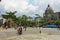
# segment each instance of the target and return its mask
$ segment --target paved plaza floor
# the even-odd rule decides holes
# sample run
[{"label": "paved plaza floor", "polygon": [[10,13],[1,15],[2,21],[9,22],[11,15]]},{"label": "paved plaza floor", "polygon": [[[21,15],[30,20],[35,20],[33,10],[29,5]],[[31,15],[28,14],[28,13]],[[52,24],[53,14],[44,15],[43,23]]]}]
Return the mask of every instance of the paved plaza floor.
[{"label": "paved plaza floor", "polygon": [[[22,35],[18,35],[16,30],[13,28],[8,28],[10,29],[5,30],[7,29],[2,30],[1,28],[0,31],[0,40],[60,40],[60,30],[59,30],[56,28],[40,28],[42,29],[36,28],[27,28],[27,30],[25,32],[23,28],[23,34]],[[39,30],[40,31],[41,29],[42,33],[40,34]]]}]

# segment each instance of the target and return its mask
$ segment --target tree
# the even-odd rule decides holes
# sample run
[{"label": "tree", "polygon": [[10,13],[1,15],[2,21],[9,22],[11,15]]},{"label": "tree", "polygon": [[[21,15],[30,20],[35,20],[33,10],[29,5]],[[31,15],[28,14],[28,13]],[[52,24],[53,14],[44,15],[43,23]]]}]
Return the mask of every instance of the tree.
[{"label": "tree", "polygon": [[35,20],[33,20],[33,17],[29,16],[28,19],[27,24],[29,27],[33,27],[37,25],[35,25]]},{"label": "tree", "polygon": [[35,14],[37,17],[42,18],[39,14]]},{"label": "tree", "polygon": [[34,14],[36,15],[35,19],[36,25],[40,27],[41,23],[39,22],[43,19],[42,18],[39,14]]},{"label": "tree", "polygon": [[15,19],[16,18],[16,14],[15,16],[16,11],[12,12],[6,12],[6,14],[2,14],[2,17],[6,19],[10,19],[8,18]]},{"label": "tree", "polygon": [[12,19],[15,23],[17,22],[17,18],[15,14],[17,12],[15,11],[13,12],[6,12],[6,14],[2,14],[2,17],[8,20],[8,19]]},{"label": "tree", "polygon": [[22,15],[22,19],[25,26],[27,25],[27,16],[26,15]]},{"label": "tree", "polygon": [[27,19],[29,20],[27,21],[32,21],[33,18],[29,16]]}]

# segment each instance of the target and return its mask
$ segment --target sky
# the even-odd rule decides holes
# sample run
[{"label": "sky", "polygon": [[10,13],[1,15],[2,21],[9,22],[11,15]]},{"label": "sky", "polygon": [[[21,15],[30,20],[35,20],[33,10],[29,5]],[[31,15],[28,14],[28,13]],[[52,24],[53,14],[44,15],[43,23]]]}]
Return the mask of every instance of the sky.
[{"label": "sky", "polygon": [[49,4],[52,8],[54,11],[55,12],[60,12],[60,0],[2,0],[0,3],[0,14],[5,14],[3,13],[8,12],[13,11],[11,12],[16,11],[17,11],[16,15],[19,16],[24,15],[25,13],[25,15],[34,17],[36,13],[37,14],[38,14],[43,17],[43,13],[44,13],[48,5]]}]

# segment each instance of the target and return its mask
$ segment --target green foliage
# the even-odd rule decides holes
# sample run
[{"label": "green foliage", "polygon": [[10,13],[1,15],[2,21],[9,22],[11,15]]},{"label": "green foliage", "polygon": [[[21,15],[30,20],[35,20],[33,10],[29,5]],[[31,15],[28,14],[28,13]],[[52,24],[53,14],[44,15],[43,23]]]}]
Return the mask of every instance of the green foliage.
[{"label": "green foliage", "polygon": [[51,20],[44,23],[48,24],[60,24],[60,19],[56,20]]},{"label": "green foliage", "polygon": [[39,14],[35,14],[38,18],[42,18]]},{"label": "green foliage", "polygon": [[11,19],[15,19],[16,17],[15,13],[17,12],[15,11],[13,12],[6,12],[6,14],[3,14],[2,17],[6,19],[11,18]]},{"label": "green foliage", "polygon": [[[3,14],[2,17],[8,19],[9,18],[13,19],[14,23],[20,24],[24,26],[34,27],[32,26],[39,27],[37,26],[41,27],[46,24],[60,24],[60,19],[56,20],[45,21],[42,17],[37,14],[36,13],[37,18],[36,16],[35,19],[31,21],[32,17],[29,16],[29,17],[25,15],[19,16],[21,17],[16,17],[15,13],[17,12],[15,11],[13,12],[6,12],[6,14]],[[36,20],[39,19],[39,22]],[[29,20],[28,21],[28,19],[29,19]]]},{"label": "green foliage", "polygon": [[15,11],[13,12],[6,12],[6,14],[2,14],[2,17],[6,19],[9,19],[10,18],[16,23],[18,19],[15,14],[17,12]]}]

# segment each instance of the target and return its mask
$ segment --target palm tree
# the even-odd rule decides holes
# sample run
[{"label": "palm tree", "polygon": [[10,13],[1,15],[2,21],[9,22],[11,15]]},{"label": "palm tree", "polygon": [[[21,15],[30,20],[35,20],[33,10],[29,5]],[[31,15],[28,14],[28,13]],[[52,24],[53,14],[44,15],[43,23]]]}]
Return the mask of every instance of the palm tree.
[{"label": "palm tree", "polygon": [[16,11],[12,12],[6,12],[6,14],[2,14],[2,17],[6,19],[10,19],[8,18],[15,19],[16,18],[16,14],[15,16]]},{"label": "palm tree", "polygon": [[27,16],[26,15],[22,15],[23,22],[25,30],[26,32],[27,20]]},{"label": "palm tree", "polygon": [[26,15],[22,15],[22,18],[25,24],[27,21],[27,16]]},{"label": "palm tree", "polygon": [[[13,23],[16,23],[17,22],[17,18],[15,14],[17,12],[15,11],[13,12],[6,12],[6,14],[2,14],[1,16],[6,19],[7,19],[7,20],[10,26],[11,25],[12,27]],[[9,23],[9,21],[10,21],[10,22]]]},{"label": "palm tree", "polygon": [[39,14],[35,14],[38,18],[42,18]]},{"label": "palm tree", "polygon": [[28,19],[28,21],[31,21],[33,18],[29,16]]},{"label": "palm tree", "polygon": [[39,14],[34,14],[36,15],[35,20],[37,26],[41,25],[40,24],[40,22],[42,18]]}]

